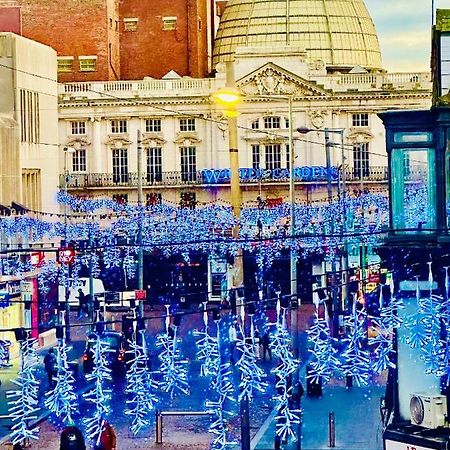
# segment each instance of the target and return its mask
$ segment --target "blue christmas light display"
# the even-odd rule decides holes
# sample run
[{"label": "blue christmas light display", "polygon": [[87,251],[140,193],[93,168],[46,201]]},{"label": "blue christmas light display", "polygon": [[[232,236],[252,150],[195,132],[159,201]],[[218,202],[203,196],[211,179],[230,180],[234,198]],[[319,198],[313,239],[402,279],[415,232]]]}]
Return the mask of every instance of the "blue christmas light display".
[{"label": "blue christmas light display", "polygon": [[252,314],[250,318],[251,324],[250,335],[249,339],[246,339],[244,326],[245,320],[245,309],[242,305],[240,316],[239,331],[237,334],[237,338],[236,349],[240,352],[240,356],[236,364],[241,374],[240,384],[239,385],[240,389],[238,399],[240,401],[244,398],[252,399],[256,390],[261,393],[265,392],[267,385],[265,372],[257,363],[257,347],[255,343],[255,338],[253,316]]},{"label": "blue christmas light display", "polygon": [[217,373],[220,363],[218,339],[210,334],[208,313],[207,308],[207,304],[206,301],[203,305],[203,313],[204,331],[194,330],[193,335],[199,339],[196,342],[197,348],[197,352],[196,356],[197,360],[201,361],[200,372],[200,376],[213,376]]},{"label": "blue christmas light display", "polygon": [[189,388],[187,367],[188,361],[182,358],[181,351],[179,347],[180,340],[177,336],[177,327],[172,324],[173,337],[169,334],[170,322],[169,306],[167,304],[166,309],[166,331],[158,336],[156,345],[162,349],[158,357],[161,363],[158,372],[162,378],[158,383],[158,387],[164,392],[170,393],[172,399],[178,391],[186,395],[190,392]]},{"label": "blue christmas light display", "polygon": [[[371,317],[373,327],[376,331],[375,336],[369,337],[369,346],[373,349],[374,357],[372,368],[374,372],[379,374],[384,370],[390,367],[394,368],[395,366],[393,359],[393,344],[392,339],[394,322],[391,318],[393,314],[393,308],[391,302],[386,306],[384,305],[383,292],[383,285],[380,285],[379,290],[379,301],[380,317]],[[393,298],[392,293],[391,295],[391,301]]]},{"label": "blue christmas light display", "polygon": [[337,373],[340,368],[341,363],[337,355],[337,351],[333,344],[333,340],[331,336],[328,324],[325,318],[319,318],[317,312],[315,312],[313,324],[308,331],[309,340],[313,347],[309,350],[312,354],[312,359],[309,364],[310,368],[308,375],[312,382],[326,384]]},{"label": "blue christmas light display", "polygon": [[[157,385],[153,382],[148,360],[149,356],[147,350],[144,331],[142,330],[136,331],[136,322],[134,322],[134,328],[132,338],[130,342],[130,349],[128,352],[132,357],[129,368],[127,372],[127,382],[126,393],[128,394],[126,414],[132,418],[130,429],[136,436],[142,428],[150,426],[150,413],[155,409],[155,404],[158,400],[154,392]],[[137,333],[141,335],[137,340]]]},{"label": "blue christmas light display", "polygon": [[294,430],[294,426],[300,424],[301,410],[291,409],[291,398],[293,393],[292,378],[299,365],[299,361],[295,359],[290,348],[290,338],[286,323],[286,308],[281,308],[280,298],[277,302],[277,317],[276,330],[270,343],[271,348],[275,356],[279,358],[278,364],[272,371],[276,378],[276,386],[277,394],[273,397],[276,403],[275,408],[277,413],[275,417],[276,423],[276,434],[282,441],[290,437],[296,441],[296,436]]},{"label": "blue christmas light display", "polygon": [[36,414],[39,409],[38,405],[39,385],[40,383],[37,377],[38,364],[39,360],[35,348],[37,341],[31,337],[20,342],[20,369],[18,373],[18,377],[12,381],[19,389],[7,391],[6,396],[8,400],[9,416],[12,420],[13,424],[10,437],[13,444],[26,442],[30,439],[37,440],[39,433],[39,427],[30,428],[30,421],[37,418]]},{"label": "blue christmas light display", "polygon": [[355,300],[353,303],[353,311],[351,315],[345,317],[344,321],[346,328],[350,330],[349,334],[344,340],[346,347],[341,355],[342,361],[341,369],[344,375],[352,377],[358,386],[363,386],[368,385],[370,378],[370,354],[366,344],[367,332],[367,314],[364,308],[358,312]]},{"label": "blue christmas light display", "polygon": [[86,375],[87,380],[94,382],[94,386],[83,395],[86,401],[94,405],[93,414],[83,420],[85,424],[88,437],[94,442],[101,433],[103,421],[110,413],[110,409],[111,389],[105,385],[111,381],[111,370],[107,365],[107,361],[106,354],[109,348],[108,344],[102,341],[100,335],[95,334],[93,340],[93,369],[92,373]]},{"label": "blue christmas light display", "polygon": [[[215,435],[211,445],[212,450],[222,450],[231,445],[235,445],[238,443],[229,439],[229,435],[228,426],[229,420],[233,415],[229,404],[235,402],[234,393],[234,389],[232,381],[232,371],[230,363],[223,361],[223,355],[215,361],[219,362],[218,370],[216,371],[212,380],[211,386],[216,395],[216,400],[207,400],[205,403],[207,409],[213,416],[209,429],[209,432]],[[221,339],[220,324],[221,320],[217,320],[217,340],[220,346]],[[219,348],[219,354],[221,353]]]},{"label": "blue christmas light display", "polygon": [[[67,426],[74,421],[74,417],[78,412],[78,399],[75,390],[75,379],[68,363],[68,353],[70,348],[66,345],[65,337],[59,340],[56,352],[57,369],[56,382],[55,386],[46,395],[45,406],[60,420]],[[62,324],[63,328],[65,324],[63,318]]]}]

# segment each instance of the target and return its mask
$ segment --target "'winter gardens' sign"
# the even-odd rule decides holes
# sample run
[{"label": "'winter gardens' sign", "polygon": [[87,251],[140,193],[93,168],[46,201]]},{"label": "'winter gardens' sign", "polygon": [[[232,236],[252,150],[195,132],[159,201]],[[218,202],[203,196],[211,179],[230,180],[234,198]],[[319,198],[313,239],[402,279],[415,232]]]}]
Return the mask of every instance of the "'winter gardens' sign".
[{"label": "'winter gardens' sign", "polygon": [[[240,181],[245,182],[257,182],[261,180],[280,181],[290,180],[291,172],[288,168],[262,169],[241,168],[239,170]],[[328,172],[331,180],[336,181],[339,177],[339,172],[337,167],[333,166],[328,169],[322,166],[305,166],[293,168],[292,175],[295,181],[319,181],[328,179]],[[229,183],[231,176],[231,169],[203,169],[201,172],[203,182],[207,184]]]}]

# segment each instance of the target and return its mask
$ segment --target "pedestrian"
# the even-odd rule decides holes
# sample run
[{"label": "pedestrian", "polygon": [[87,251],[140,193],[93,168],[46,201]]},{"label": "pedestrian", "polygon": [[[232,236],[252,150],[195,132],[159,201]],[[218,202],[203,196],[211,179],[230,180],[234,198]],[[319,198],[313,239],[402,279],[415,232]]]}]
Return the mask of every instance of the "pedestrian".
[{"label": "pedestrian", "polygon": [[107,420],[103,420],[102,426],[102,430],[97,439],[94,446],[94,450],[116,450],[116,435],[114,430]]},{"label": "pedestrian", "polygon": [[44,364],[45,370],[47,374],[49,387],[52,388],[53,386],[53,376],[55,371],[56,357],[55,359],[54,349],[50,348],[44,358]]},{"label": "pedestrian", "polygon": [[60,450],[86,450],[86,447],[84,437],[81,431],[75,426],[67,426],[62,432],[60,438]]},{"label": "pedestrian", "polygon": [[230,359],[230,363],[234,365],[235,361],[234,356],[234,354],[237,342],[237,321],[234,321],[232,325],[230,326],[229,331],[229,343]]},{"label": "pedestrian", "polygon": [[82,318],[84,314],[86,311],[86,297],[82,289],[80,287],[78,290],[78,313],[77,317],[78,319]]},{"label": "pedestrian", "polygon": [[13,447],[12,450],[23,450],[24,448],[21,443],[17,442]]},{"label": "pedestrian", "polygon": [[267,360],[266,359],[266,353],[268,353],[268,355],[271,362],[272,360],[272,354],[270,346],[270,336],[269,331],[270,330],[266,329],[261,339],[262,349],[262,353],[263,361]]}]

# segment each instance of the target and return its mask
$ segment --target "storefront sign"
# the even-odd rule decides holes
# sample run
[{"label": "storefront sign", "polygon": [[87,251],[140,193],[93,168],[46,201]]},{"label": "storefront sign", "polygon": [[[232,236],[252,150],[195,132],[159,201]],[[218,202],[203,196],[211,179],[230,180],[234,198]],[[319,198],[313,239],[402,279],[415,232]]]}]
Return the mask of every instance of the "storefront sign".
[{"label": "storefront sign", "polygon": [[[248,181],[270,180],[274,181],[286,179],[290,179],[291,172],[288,168],[264,169],[240,168],[239,171],[240,180],[243,182]],[[320,166],[305,166],[293,168],[292,175],[296,181],[313,181],[328,180],[328,171],[326,167]],[[231,169],[202,169],[202,179],[205,184],[212,184],[229,183],[231,176]],[[339,172],[337,167],[334,166],[329,169],[331,180],[336,181],[339,177]]]},{"label": "storefront sign", "polygon": [[8,292],[6,291],[0,291],[0,308],[6,308],[10,306],[10,297]]}]

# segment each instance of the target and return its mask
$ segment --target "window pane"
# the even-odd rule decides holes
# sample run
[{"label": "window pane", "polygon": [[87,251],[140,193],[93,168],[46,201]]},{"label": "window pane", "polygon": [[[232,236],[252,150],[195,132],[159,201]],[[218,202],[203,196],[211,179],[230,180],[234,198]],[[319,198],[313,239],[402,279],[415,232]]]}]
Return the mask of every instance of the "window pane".
[{"label": "window pane", "polygon": [[433,138],[433,134],[430,132],[395,132],[394,135],[394,143],[424,143],[432,142]]},{"label": "window pane", "polygon": [[392,196],[393,228],[397,230],[411,229],[418,230],[423,228],[434,229],[436,224],[435,221],[435,157],[433,149],[394,149],[392,153]]},{"label": "window pane", "polygon": [[158,147],[147,148],[147,182],[162,182],[162,148]]},{"label": "window pane", "polygon": [[196,181],[196,147],[180,147],[181,165],[181,178],[183,182],[190,181]]},{"label": "window pane", "polygon": [[128,183],[128,156],[127,149],[113,149],[112,154],[113,179],[113,183]]}]

